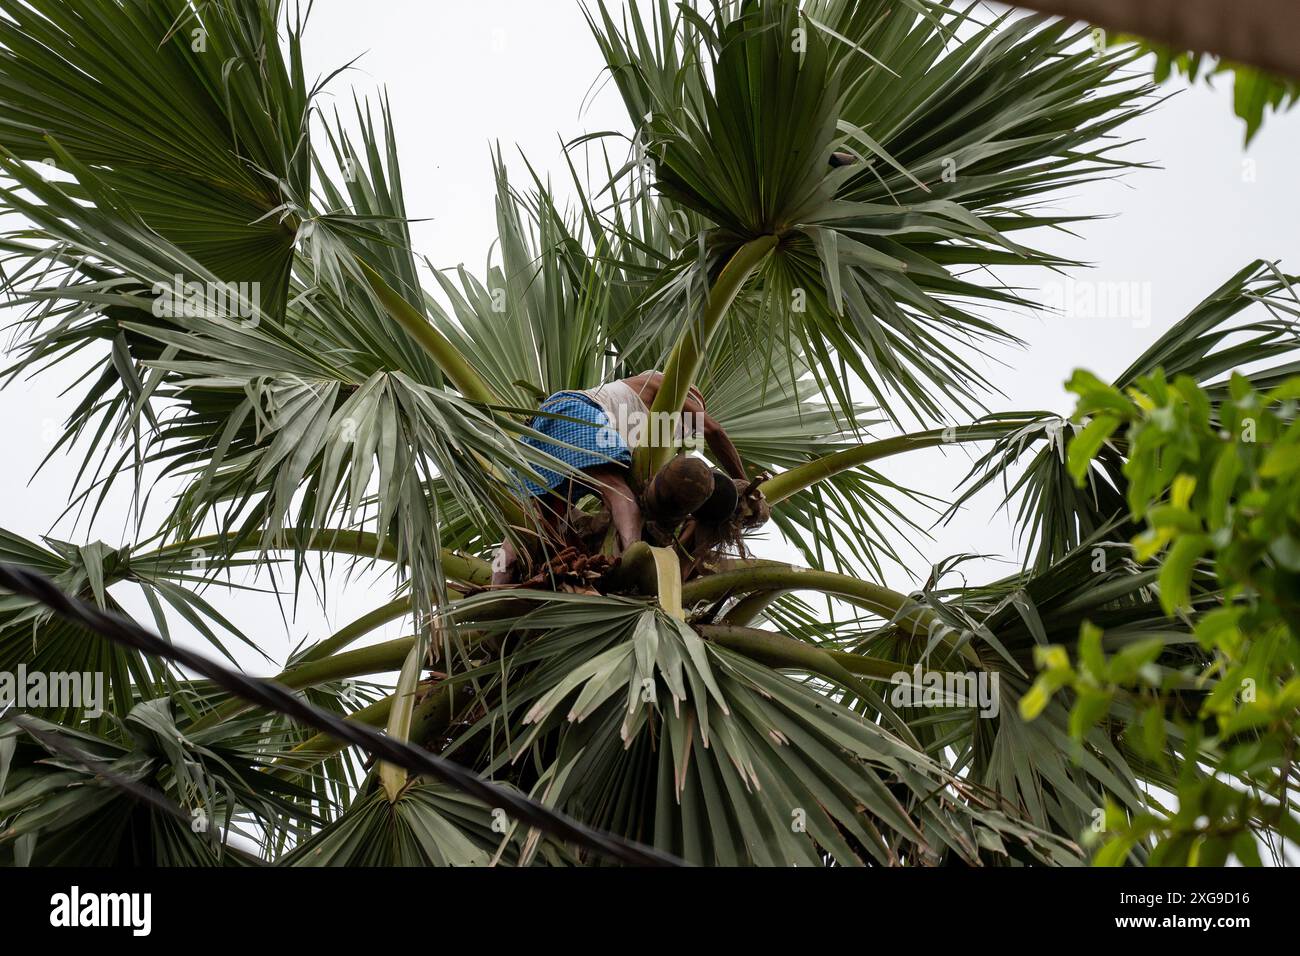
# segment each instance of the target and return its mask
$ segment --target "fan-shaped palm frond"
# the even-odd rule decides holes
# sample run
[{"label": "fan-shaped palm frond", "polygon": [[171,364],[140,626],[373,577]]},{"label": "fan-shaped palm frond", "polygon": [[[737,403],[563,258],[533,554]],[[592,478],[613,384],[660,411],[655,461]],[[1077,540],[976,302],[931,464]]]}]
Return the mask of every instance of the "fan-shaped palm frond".
[{"label": "fan-shaped palm frond", "polygon": [[[119,436],[137,435],[137,460],[190,479],[169,524],[183,536],[191,535],[220,509],[219,528],[235,540],[256,529],[269,547],[290,524],[304,546],[329,515],[356,516],[377,478],[380,544],[396,523],[398,559],[412,570],[421,600],[428,600],[438,583],[437,501],[430,501],[421,478],[439,474],[450,497],[481,527],[500,528],[509,522],[501,507],[510,471],[556,461],[515,441],[521,427],[417,376],[428,371],[424,354],[408,373],[402,364],[411,345],[375,306],[370,326],[332,318],[346,311],[341,295],[323,295],[275,315],[246,300],[247,316],[236,319],[170,293],[173,274],[201,278],[208,289],[225,283],[148,227],[97,174],[68,156],[66,162],[96,205],[86,206],[61,185],[46,181],[20,161],[0,160],[16,184],[4,194],[55,243],[19,254],[51,267],[39,273],[30,265],[9,280],[17,305],[34,305],[28,353],[14,371],[61,360],[107,334],[115,350],[69,422],[72,432],[90,434],[101,446]],[[102,496],[121,466],[119,461],[88,488]],[[122,395],[107,398],[115,375],[131,382]],[[177,314],[159,313],[168,294]],[[153,403],[171,403],[168,414],[152,412]],[[19,187],[36,195],[35,203],[19,196]],[[394,343],[387,349],[373,347],[376,339]],[[98,264],[89,278],[85,257]]]},{"label": "fan-shaped palm frond", "polygon": [[[177,727],[165,697],[136,704],[107,736],[97,736],[25,715],[21,724],[0,727],[0,741],[12,745],[0,791],[0,818],[7,822],[1,852],[22,853],[26,864],[75,866],[128,865],[252,865],[260,862],[253,848],[263,839],[273,843],[287,821],[311,824],[310,793],[263,772],[264,742],[249,750],[229,739],[239,725],[230,725],[200,738],[190,738]],[[95,840],[84,839],[87,827],[94,827]]]},{"label": "fan-shaped palm frond", "polygon": [[[66,592],[83,595],[105,609],[123,610],[109,589],[126,584],[134,585],[148,604],[160,634],[171,636],[167,610],[180,618],[232,662],[227,643],[234,639],[254,649],[258,646],[224,617],[201,593],[212,572],[206,551],[198,548],[162,555],[134,552],[129,548],[113,549],[99,541],[80,546],[47,538],[48,549],[0,529],[0,561],[34,569],[50,577]],[[107,698],[96,702],[109,711],[88,715],[90,722],[102,728],[112,713],[124,713],[136,704],[137,694],[146,697],[168,693],[175,686],[165,667],[135,652],[114,648],[53,616],[47,608],[14,594],[0,597],[0,671],[13,676],[22,670],[45,675],[72,675],[89,680],[96,674],[104,681]],[[83,697],[82,703],[35,709],[49,717],[73,724],[93,705]],[[227,567],[235,569],[240,563],[234,559]]]},{"label": "fan-shaped palm frond", "polygon": [[[693,627],[635,600],[515,592],[512,599],[530,603],[505,620],[481,622],[485,632],[512,643],[498,669],[500,690],[487,689],[495,703],[451,746],[451,753],[496,752],[491,766],[527,765],[534,793],[553,805],[592,820],[605,829],[654,844],[696,862],[730,864],[821,865],[825,857],[842,864],[895,864],[952,853],[974,862],[992,834],[1023,843],[1027,853],[1047,860],[1068,850],[1045,833],[1023,829],[965,789],[963,782],[871,721],[833,702],[812,687],[702,639]],[[492,605],[473,598],[455,613],[472,620]]]},{"label": "fan-shaped palm frond", "polygon": [[[1066,467],[1066,446],[1079,427],[1061,416],[1043,412],[987,416],[978,423],[1007,429],[974,464],[952,509],[963,506],[978,491],[1001,480],[1005,506],[1018,499],[1017,522],[1030,549],[1027,559],[1040,569],[1045,569],[1124,513],[1127,482],[1122,470],[1126,450],[1124,435],[1113,436],[1094,461],[1086,487],[1077,488]],[[1239,368],[1260,384],[1275,383],[1300,369],[1294,358],[1294,282],[1268,263],[1254,261],[1224,283],[1165,333],[1112,383],[1122,390],[1160,367],[1170,376],[1184,374],[1207,386],[1217,402],[1226,399],[1226,372]],[[1012,472],[1019,467],[1021,473],[1012,481]]]},{"label": "fan-shaped palm frond", "polygon": [[[690,295],[697,274],[717,279],[732,260],[737,281],[756,271],[770,327],[784,330],[768,342],[799,341],[843,404],[849,404],[840,372],[847,365],[892,417],[941,418],[945,400],[969,409],[983,380],[962,353],[982,343],[1011,340],[998,325],[967,310],[963,304],[1023,305],[1025,301],[1007,288],[974,284],[961,275],[962,266],[1061,262],[1009,240],[1008,232],[1056,223],[1025,206],[1059,187],[1124,168],[1099,141],[1142,108],[1133,105],[1142,90],[1115,77],[1124,59],[1078,49],[1078,34],[1033,19],[977,25],[966,15],[933,3],[847,3],[830,0],[800,9],[794,4],[719,4],[710,19],[660,3],[645,17],[634,2],[620,27],[603,4],[591,23],[662,193],[703,218],[706,227],[663,275],[645,333],[697,324],[669,365],[691,376],[726,310],[722,300],[705,306]],[[863,157],[858,166],[828,167],[830,152],[848,147]]]},{"label": "fan-shaped palm frond", "polygon": [[[192,5],[168,0],[86,5],[42,1],[0,4],[0,86],[5,104],[0,116],[6,150],[23,159],[63,168],[60,149],[93,168],[123,202],[153,229],[226,282],[258,282],[269,312],[278,312],[286,300],[297,227],[303,219],[310,179],[307,111],[313,91],[305,82],[300,43],[301,21],[280,17],[280,3],[215,2]],[[281,22],[289,29],[284,47],[277,38]]]},{"label": "fan-shaped palm frond", "polygon": [[312,836],[284,858],[281,865],[294,866],[484,866],[496,859],[499,837],[493,830],[493,817],[487,809],[445,788],[424,784],[406,788],[394,803],[380,790],[358,799],[343,818]]}]

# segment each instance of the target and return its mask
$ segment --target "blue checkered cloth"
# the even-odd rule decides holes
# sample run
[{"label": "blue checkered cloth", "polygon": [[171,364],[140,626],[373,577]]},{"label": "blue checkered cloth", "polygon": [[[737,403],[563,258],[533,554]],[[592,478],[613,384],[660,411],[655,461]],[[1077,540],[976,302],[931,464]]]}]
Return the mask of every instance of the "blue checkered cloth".
[{"label": "blue checkered cloth", "polygon": [[[523,443],[544,452],[576,469],[586,469],[594,466],[616,464],[631,465],[632,453],[617,430],[612,427],[605,412],[589,396],[574,392],[559,392],[550,396],[540,407],[540,411],[548,414],[533,417],[525,424],[551,440],[545,440],[527,436],[520,439]],[[546,484],[540,485],[520,475],[521,484],[529,496],[539,497],[553,491],[564,493],[567,489],[560,488],[570,479],[565,475],[534,464]]]}]

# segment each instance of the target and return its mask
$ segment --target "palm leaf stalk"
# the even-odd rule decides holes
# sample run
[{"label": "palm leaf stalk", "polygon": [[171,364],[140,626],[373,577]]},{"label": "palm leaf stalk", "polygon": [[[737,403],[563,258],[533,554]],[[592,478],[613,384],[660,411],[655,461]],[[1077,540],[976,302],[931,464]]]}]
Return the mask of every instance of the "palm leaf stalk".
[{"label": "palm leaf stalk", "polygon": [[430,323],[425,316],[412,307],[403,297],[390,287],[376,270],[363,261],[358,261],[359,265],[372,289],[394,320],[428,352],[440,369],[465,397],[485,405],[499,404],[499,400],[466,359],[456,350],[455,346]]},{"label": "palm leaf stalk", "polygon": [[956,443],[985,441],[1005,435],[1005,426],[983,426],[975,424],[896,436],[846,449],[789,469],[763,482],[762,486],[764,495],[771,504],[778,504],[800,491],[843,472],[899,453]]},{"label": "palm leaf stalk", "polygon": [[[692,324],[674,348],[665,366],[663,382],[650,413],[669,414],[680,411],[704,361],[711,340],[743,287],[777,243],[776,236],[763,236],[749,241],[736,252],[723,268],[717,280],[710,289],[707,303],[698,327]],[[635,450],[642,460],[634,460],[633,471],[644,483],[664,465],[673,452],[670,446],[658,447],[646,446]]]}]

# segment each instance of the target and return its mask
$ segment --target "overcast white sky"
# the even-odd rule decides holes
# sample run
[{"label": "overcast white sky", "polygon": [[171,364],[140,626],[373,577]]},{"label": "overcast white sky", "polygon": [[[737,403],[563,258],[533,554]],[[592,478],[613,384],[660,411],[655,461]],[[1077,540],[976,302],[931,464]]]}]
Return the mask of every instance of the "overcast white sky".
[{"label": "overcast white sky", "polygon": [[[309,73],[321,74],[362,53],[355,70],[335,79],[330,88],[341,109],[351,109],[351,88],[363,94],[387,88],[396,122],[409,211],[424,220],[413,227],[417,250],[441,267],[463,262],[479,273],[495,233],[489,145],[498,142],[512,155],[516,143],[538,167],[564,180],[560,143],[586,132],[628,127],[613,89],[588,97],[602,65],[576,0],[476,0],[472,4],[422,0],[317,0],[305,43]],[[1082,225],[1079,238],[1054,239],[1054,251],[1096,264],[1085,278],[1103,282],[1134,282],[1150,296],[1151,318],[1007,316],[1008,324],[1030,347],[999,356],[1011,367],[988,370],[1007,396],[989,402],[995,409],[1070,409],[1061,382],[1079,365],[1110,378],[1205,295],[1254,257],[1281,259],[1293,272],[1300,263],[1300,193],[1294,186],[1296,156],[1300,154],[1300,115],[1272,117],[1246,152],[1226,82],[1220,89],[1186,89],[1126,129],[1129,137],[1144,140],[1127,155],[1157,162],[1165,168],[1131,173],[1124,180],[1083,186],[1056,203],[1062,211],[1106,214],[1113,217]],[[57,394],[69,381],[54,375],[0,391],[0,411],[8,460],[0,473],[0,526],[32,538],[48,532],[68,500],[74,465],[58,461],[27,483],[71,406]],[[318,637],[387,599],[382,587],[356,580],[333,591],[323,613],[306,596],[286,632],[270,599],[209,595],[279,662],[304,635]],[[957,551],[1014,555],[1007,516],[992,514],[988,496],[941,530],[914,569],[923,578],[930,562]],[[961,451],[892,460],[881,469],[894,479],[943,495],[964,475],[969,460]],[[101,521],[92,534],[116,545],[127,541],[121,521]],[[1042,274],[1007,270],[1002,277],[1032,288],[1051,280]],[[63,524],[56,532],[82,542],[88,533]],[[887,583],[909,590],[913,583],[900,569]],[[397,624],[375,637],[397,635]]]}]

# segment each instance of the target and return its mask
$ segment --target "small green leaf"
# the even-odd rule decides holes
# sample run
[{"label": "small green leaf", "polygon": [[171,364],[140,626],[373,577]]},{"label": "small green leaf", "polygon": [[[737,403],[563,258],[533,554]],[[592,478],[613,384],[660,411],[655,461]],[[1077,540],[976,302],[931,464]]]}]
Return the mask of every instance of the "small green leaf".
[{"label": "small green leaf", "polygon": [[1085,621],[1080,625],[1079,658],[1083,672],[1097,682],[1104,681],[1106,673],[1106,661],[1102,646],[1102,636],[1103,632],[1089,621]]},{"label": "small green leaf", "polygon": [[1190,590],[1192,575],[1196,562],[1208,547],[1208,539],[1202,535],[1188,535],[1177,540],[1165,556],[1158,578],[1161,604],[1166,613],[1172,616],[1178,609],[1188,607],[1191,600]]},{"label": "small green leaf", "polygon": [[1074,437],[1069,446],[1067,460],[1069,472],[1078,487],[1082,487],[1089,469],[1091,462],[1109,437],[1115,432],[1120,422],[1112,416],[1100,416],[1093,419]]},{"label": "small green leaf", "polygon": [[1042,712],[1050,701],[1056,688],[1049,682],[1040,677],[1021,698],[1018,705],[1020,716],[1027,721],[1032,721]]}]

